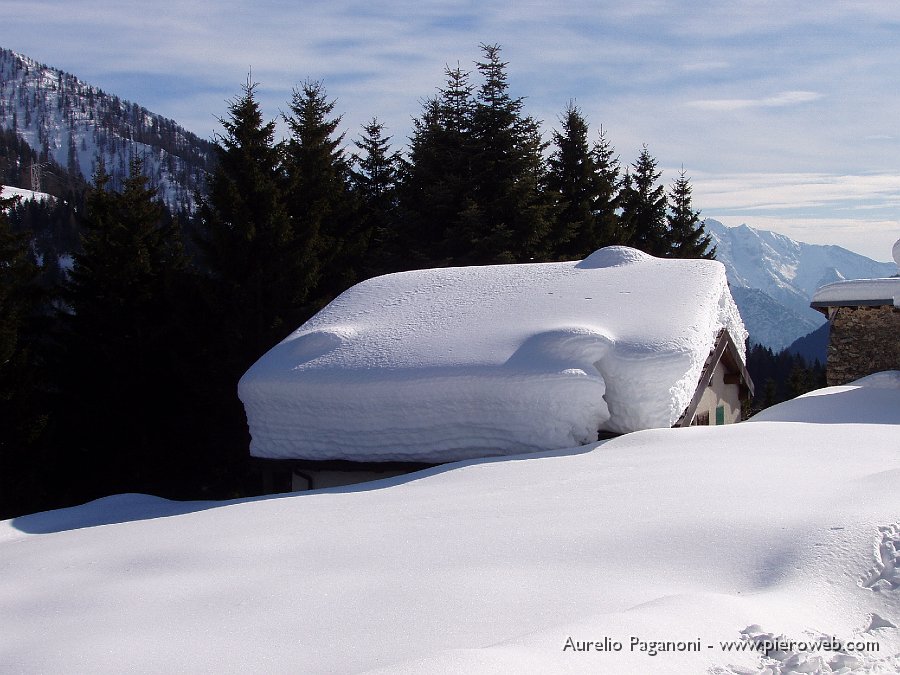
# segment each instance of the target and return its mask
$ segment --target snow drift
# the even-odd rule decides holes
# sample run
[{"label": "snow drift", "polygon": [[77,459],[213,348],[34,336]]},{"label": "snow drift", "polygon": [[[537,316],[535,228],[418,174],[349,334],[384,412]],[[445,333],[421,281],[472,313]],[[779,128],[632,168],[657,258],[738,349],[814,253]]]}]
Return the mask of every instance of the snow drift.
[{"label": "snow drift", "polygon": [[238,384],[252,433],[251,453],[258,457],[384,461],[446,461],[568,447],[595,441],[599,429],[620,432],[673,425],[690,401],[719,329],[727,328],[741,350],[746,333],[727,286],[724,267],[715,261],[658,259],[626,247],[607,247],[578,262],[432,269],[380,276],[352,287],[253,365]]},{"label": "snow drift", "polygon": [[[679,673],[683,674],[900,673],[900,445],[900,372],[823,390],[772,408],[748,424],[643,431],[586,447],[498,460],[467,461],[369,485],[226,503],[180,503],[123,494],[79,507],[0,522],[0,670],[19,673],[248,673]],[[566,650],[570,638],[576,644],[620,642],[620,651]],[[701,645],[701,650],[666,649],[666,644]]]}]

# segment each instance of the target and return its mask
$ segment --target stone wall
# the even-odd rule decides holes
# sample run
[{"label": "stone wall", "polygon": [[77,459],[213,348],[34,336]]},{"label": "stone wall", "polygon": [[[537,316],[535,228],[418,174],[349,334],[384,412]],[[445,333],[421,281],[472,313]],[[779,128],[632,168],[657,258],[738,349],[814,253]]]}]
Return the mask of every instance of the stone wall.
[{"label": "stone wall", "polygon": [[873,373],[885,370],[900,370],[900,310],[890,305],[873,307],[839,307],[832,319],[827,359],[826,377],[828,386],[841,385]]}]

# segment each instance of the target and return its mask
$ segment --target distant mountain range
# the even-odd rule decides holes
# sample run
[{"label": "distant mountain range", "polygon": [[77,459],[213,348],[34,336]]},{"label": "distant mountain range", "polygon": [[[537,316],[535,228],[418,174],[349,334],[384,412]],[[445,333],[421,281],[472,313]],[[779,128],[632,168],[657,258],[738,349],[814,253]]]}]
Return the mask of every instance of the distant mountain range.
[{"label": "distant mountain range", "polygon": [[779,351],[820,328],[826,321],[823,315],[809,307],[810,299],[818,287],[831,282],[847,279],[888,277],[897,273],[897,265],[875,261],[838,246],[810,244],[796,241],[784,235],[743,225],[731,228],[709,217],[705,222],[707,231],[712,237],[717,248],[716,258],[725,265],[732,291],[752,341]]},{"label": "distant mountain range", "polygon": [[[72,173],[90,179],[94,172],[98,157],[102,157],[116,187],[127,174],[132,157],[144,158],[144,171],[165,202],[174,210],[192,209],[194,200],[194,191],[202,186],[203,176],[213,163],[213,145],[184,129],[173,121],[81,81],[74,76],[5,49],[0,49],[0,128],[11,129],[37,152],[42,160],[51,159]],[[19,187],[35,189],[41,186],[29,184]]]}]

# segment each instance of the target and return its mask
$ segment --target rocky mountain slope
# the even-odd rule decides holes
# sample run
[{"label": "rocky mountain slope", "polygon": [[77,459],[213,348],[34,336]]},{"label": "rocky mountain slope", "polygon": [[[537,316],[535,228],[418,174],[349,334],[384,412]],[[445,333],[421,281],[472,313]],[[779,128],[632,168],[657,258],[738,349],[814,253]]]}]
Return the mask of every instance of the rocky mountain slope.
[{"label": "rocky mountain slope", "polygon": [[[42,161],[51,159],[72,172],[90,178],[97,165],[98,158],[102,158],[115,186],[128,172],[132,157],[143,158],[144,170],[172,210],[192,209],[194,191],[202,185],[203,176],[212,164],[212,144],[185,130],[173,121],[157,115],[142,107],[83,82],[74,76],[5,49],[0,49],[0,128],[12,129],[38,153]],[[40,175],[35,175],[33,184],[18,187],[40,189]]]},{"label": "rocky mountain slope", "polygon": [[717,259],[725,264],[732,291],[752,340],[778,351],[819,328],[825,321],[824,316],[809,307],[810,300],[816,289],[827,283],[844,279],[889,277],[897,272],[895,264],[878,262],[835,245],[816,245],[796,241],[784,235],[743,225],[732,229],[713,219],[705,219],[706,227],[717,248]]}]

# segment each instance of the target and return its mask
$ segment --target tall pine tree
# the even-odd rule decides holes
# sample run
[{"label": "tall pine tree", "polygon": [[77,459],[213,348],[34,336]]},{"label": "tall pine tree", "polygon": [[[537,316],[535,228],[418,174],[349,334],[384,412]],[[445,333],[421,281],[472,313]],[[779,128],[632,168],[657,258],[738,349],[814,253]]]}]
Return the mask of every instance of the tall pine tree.
[{"label": "tall pine tree", "polygon": [[581,251],[588,254],[603,246],[627,244],[628,239],[627,230],[624,226],[619,212],[623,197],[622,192],[623,180],[618,159],[611,144],[606,137],[605,132],[601,126],[599,137],[592,150],[598,181],[598,192],[595,204],[595,227],[592,238],[582,244]]},{"label": "tall pine tree", "polygon": [[400,196],[400,205],[403,239],[407,247],[407,267],[439,266],[461,262],[471,255],[471,238],[482,231],[481,213],[474,200],[473,174],[475,163],[472,128],[474,108],[473,88],[469,82],[470,75],[458,67],[445,69],[446,80],[438,95],[426,101],[421,117],[414,119],[414,130],[410,140],[409,157],[403,168]]},{"label": "tall pine tree", "polygon": [[500,60],[500,46],[481,44],[484,60],[475,64],[484,81],[477,93],[472,122],[473,141],[475,146],[474,200],[480,210],[482,231],[471,231],[460,233],[472,243],[470,263],[509,262],[523,262],[548,259],[549,255],[547,240],[551,223],[550,201],[544,189],[546,167],[542,153],[546,147],[537,120],[523,114],[523,99],[510,97],[505,62]]},{"label": "tall pine tree", "polygon": [[310,299],[318,280],[316,233],[300,229],[285,203],[289,181],[283,167],[281,146],[274,141],[275,121],[265,121],[256,94],[257,85],[248,78],[239,96],[230,102],[227,116],[220,120],[224,130],[216,142],[217,166],[208,180],[207,196],[201,200],[198,216],[198,243],[208,275],[205,283],[203,320],[197,324],[197,334],[206,337],[206,347],[198,355],[196,384],[192,387],[198,400],[207,404],[197,413],[203,424],[199,442],[209,457],[205,479],[209,481],[211,493],[221,495],[254,488],[248,453],[249,436],[243,407],[237,395],[237,382],[251,364],[309,316]]},{"label": "tall pine tree", "polygon": [[683,167],[674,182],[669,193],[669,211],[667,218],[670,242],[669,256],[680,258],[701,258],[714,259],[716,250],[709,235],[705,233],[704,223],[700,219],[700,212],[693,209],[692,198],[692,187]]},{"label": "tall pine tree", "polygon": [[295,249],[307,274],[304,283],[309,289],[315,289],[318,302],[322,305],[357,281],[366,245],[365,234],[358,225],[349,187],[350,167],[342,146],[344,135],[337,132],[342,117],[333,115],[335,101],[329,101],[322,82],[307,81],[299,88],[294,90],[289,113],[283,116],[291,135],[283,145],[284,165],[287,179],[286,202],[294,233]]},{"label": "tall pine tree", "polygon": [[179,417],[182,334],[172,319],[181,296],[185,261],[177,227],[165,218],[165,209],[148,186],[139,160],[133,160],[121,193],[108,190],[110,179],[102,162],[97,170],[82,224],[81,252],[77,253],[64,292],[67,309],[64,317],[64,375],[61,388],[63,417],[60,426],[64,433],[56,439],[57,452],[67,451],[57,459],[62,463],[77,459],[73,472],[91,497],[116,491],[153,491],[177,481],[180,446],[171,442],[177,433],[170,424]]},{"label": "tall pine tree", "polygon": [[373,119],[363,127],[363,135],[355,143],[360,153],[353,155],[352,183],[359,209],[359,223],[369,242],[368,253],[362,272],[366,276],[400,270],[402,266],[400,261],[402,254],[398,228],[399,218],[397,204],[401,160],[399,154],[390,150],[390,136],[384,136],[384,126],[377,119]]},{"label": "tall pine tree", "polygon": [[562,259],[578,257],[584,253],[580,249],[584,240],[592,239],[595,228],[595,204],[598,198],[599,183],[593,156],[588,139],[589,131],[587,122],[574,102],[570,101],[561,121],[561,131],[553,131],[553,143],[555,148],[548,161],[547,187],[558,203],[550,236],[550,247],[554,256]]},{"label": "tall pine tree", "polygon": [[211,274],[210,307],[220,328],[219,343],[228,366],[228,377],[235,381],[255,359],[296,327],[304,313],[311,275],[284,203],[284,181],[282,176],[280,151],[274,141],[275,121],[265,122],[255,93],[256,85],[248,80],[241,95],[230,103],[228,117],[219,121],[226,132],[216,139],[217,167],[208,180],[208,189],[199,209],[199,245]]},{"label": "tall pine tree", "polygon": [[629,236],[627,244],[652,255],[663,256],[667,254],[669,248],[667,226],[667,200],[665,188],[658,182],[662,172],[657,171],[657,161],[650,153],[645,144],[638,158],[632,165],[633,171],[626,176],[622,202],[622,220],[624,232]]},{"label": "tall pine tree", "polygon": [[589,127],[581,112],[574,103],[570,103],[561,121],[562,130],[554,132],[553,138],[556,148],[549,158],[548,188],[558,201],[555,224],[551,237],[555,257],[565,259],[582,258],[601,247],[620,242],[618,233],[619,167],[613,151],[601,130],[599,140],[591,147],[588,140]]}]

